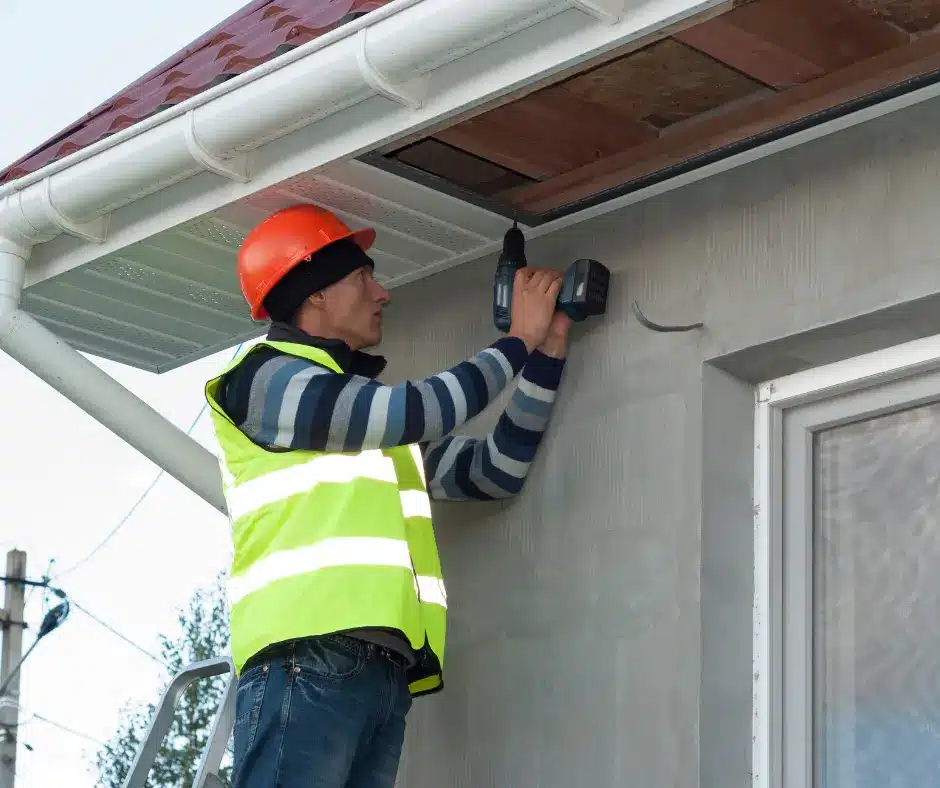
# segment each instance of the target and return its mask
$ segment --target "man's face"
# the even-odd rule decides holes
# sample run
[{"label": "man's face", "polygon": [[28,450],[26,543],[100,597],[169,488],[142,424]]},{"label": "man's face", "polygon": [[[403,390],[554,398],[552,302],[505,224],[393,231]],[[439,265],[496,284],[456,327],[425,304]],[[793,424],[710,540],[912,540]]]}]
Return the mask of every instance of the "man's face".
[{"label": "man's face", "polygon": [[336,336],[346,341],[354,351],[378,345],[382,336],[382,308],[389,300],[389,292],[373,278],[372,269],[368,266],[362,266],[337,282],[321,291],[324,299],[322,306],[328,323]]}]

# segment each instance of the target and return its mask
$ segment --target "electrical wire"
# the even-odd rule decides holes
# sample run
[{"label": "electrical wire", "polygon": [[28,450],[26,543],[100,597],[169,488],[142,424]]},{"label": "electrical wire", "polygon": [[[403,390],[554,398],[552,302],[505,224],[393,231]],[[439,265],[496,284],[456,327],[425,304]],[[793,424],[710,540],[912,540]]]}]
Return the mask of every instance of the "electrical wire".
[{"label": "electrical wire", "polygon": [[31,718],[45,723],[63,731],[101,746],[105,746],[105,742],[64,725],[38,714],[34,713]]},{"label": "electrical wire", "polygon": [[144,655],[155,661],[163,667],[167,668],[166,663],[161,659],[124,635],[99,618],[77,602],[73,598],[69,597],[70,603],[94,621],[132,647]]},{"label": "electrical wire", "polygon": [[[49,585],[51,578],[52,569],[55,563],[55,558],[51,558],[49,561],[46,572],[43,576],[44,586],[43,597],[42,602],[44,615],[48,611],[48,606],[50,589]],[[33,585],[27,593],[27,596],[24,604],[28,602],[30,594],[37,587]]]},{"label": "electrical wire", "polygon": [[[100,551],[121,529],[128,521],[137,509],[141,505],[165,474],[165,470],[161,469],[156,476],[114,528],[82,559],[58,573],[53,579],[58,580],[77,569],[86,563]],[[202,405],[200,410],[186,431],[187,436],[191,434],[208,408],[207,402]],[[236,357],[244,343],[240,343],[233,352],[232,359]]]},{"label": "electrical wire", "polygon": [[88,553],[85,557],[56,575],[54,579],[58,581],[66,575],[74,571],[92,559],[99,551],[103,549],[106,545],[128,521],[137,509],[144,501],[157,484],[162,478],[165,472],[161,469],[156,476],[114,528],[103,538],[99,544]]}]

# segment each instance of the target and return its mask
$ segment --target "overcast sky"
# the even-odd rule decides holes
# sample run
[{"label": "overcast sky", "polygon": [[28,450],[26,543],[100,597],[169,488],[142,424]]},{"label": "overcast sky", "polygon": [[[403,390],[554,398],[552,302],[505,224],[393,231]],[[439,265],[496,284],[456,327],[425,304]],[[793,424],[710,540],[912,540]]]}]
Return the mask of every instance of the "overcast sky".
[{"label": "overcast sky", "polygon": [[[238,0],[173,0],[132,8],[116,0],[39,4],[25,0],[8,0],[0,5],[0,76],[6,119],[0,132],[0,166],[9,163],[62,129],[244,4]],[[28,573],[41,576],[52,558],[60,570],[83,557],[124,515],[158,472],[155,466],[0,351],[3,471],[0,493],[4,506],[0,527],[2,554],[15,544],[28,552]],[[96,778],[87,768],[96,745],[33,717],[38,715],[100,740],[113,734],[121,705],[129,699],[153,700],[161,679],[158,665],[74,608],[68,621],[39,645],[24,667],[22,697],[27,722],[20,737],[34,749],[20,752],[18,788],[92,788]],[[173,629],[176,610],[198,586],[209,583],[230,557],[226,519],[172,479],[165,476],[114,540],[89,563],[61,581],[64,588],[80,604],[147,650],[157,651],[157,633]],[[178,425],[186,429],[203,405],[202,386],[227,359],[229,351],[159,377],[100,360],[98,364]],[[27,620],[37,624],[42,615],[41,592],[34,592],[28,601]],[[206,445],[213,446],[210,421],[204,416],[193,434]],[[31,642],[36,629],[27,632],[26,643]]]}]

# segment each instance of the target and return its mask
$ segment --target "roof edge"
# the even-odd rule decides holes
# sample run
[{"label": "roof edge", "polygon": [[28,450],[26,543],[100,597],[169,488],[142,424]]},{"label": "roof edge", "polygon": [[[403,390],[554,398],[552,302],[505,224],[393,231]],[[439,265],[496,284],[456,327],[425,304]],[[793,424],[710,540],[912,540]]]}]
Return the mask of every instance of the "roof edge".
[{"label": "roof edge", "polygon": [[[470,68],[456,62],[487,48],[501,45],[505,59],[509,37],[531,28],[545,30],[545,52],[515,52],[502,68],[527,72],[526,82],[536,80],[610,50],[643,39],[698,16],[730,7],[735,0],[646,0],[626,10],[627,0],[497,0],[395,0],[390,3],[283,55],[56,162],[0,187],[0,235],[25,246],[44,243],[66,233],[98,246],[107,239],[110,212],[201,173],[211,173],[255,191],[248,155],[262,146],[376,97],[386,98],[391,127],[446,119],[450,95],[463,83],[481,78]],[[476,92],[484,102],[515,88],[494,72]],[[555,16],[581,31],[567,43],[548,41]],[[441,69],[442,78],[431,85],[431,74]]]},{"label": "roof edge", "polygon": [[[125,86],[46,140],[40,143],[8,164],[0,166],[0,178],[62,139],[66,139],[88,121],[92,120],[122,96],[174,67],[187,57],[197,51],[228,25],[237,20],[251,13],[269,0],[254,0],[240,8],[181,49],[175,52],[129,84]],[[2,187],[15,181],[0,182],[0,197],[3,193]],[[21,178],[26,179],[28,173]]]},{"label": "roof edge", "polygon": [[[18,191],[77,164],[105,150],[112,148],[254,81],[288,66],[336,42],[359,33],[364,28],[426,0],[392,0],[388,4],[346,24],[329,31],[298,47],[165,109],[46,165],[17,179],[0,184],[0,199],[13,192]],[[177,59],[180,53],[176,53],[116,94],[61,132],[59,136],[79,125],[124,92],[152,77]],[[199,42],[215,32],[246,9],[242,9],[200,37]],[[17,161],[28,158],[43,147],[44,143]]]}]

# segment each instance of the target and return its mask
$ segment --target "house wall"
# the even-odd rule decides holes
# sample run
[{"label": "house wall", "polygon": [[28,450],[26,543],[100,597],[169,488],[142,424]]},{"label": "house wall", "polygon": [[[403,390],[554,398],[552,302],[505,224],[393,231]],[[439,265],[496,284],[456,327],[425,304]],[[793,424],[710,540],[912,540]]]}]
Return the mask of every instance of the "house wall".
[{"label": "house wall", "polygon": [[[752,382],[940,331],[940,220],[937,187],[940,170],[940,104],[934,101],[829,137],[530,243],[529,262],[561,267],[577,257],[595,256],[614,271],[607,316],[578,326],[552,425],[522,496],[507,503],[435,504],[435,521],[450,598],[450,633],[444,693],[415,702],[400,777],[406,788],[471,788],[676,787],[742,788],[750,782]],[[457,363],[497,337],[490,320],[492,258],[453,269],[394,292],[383,351],[391,361],[386,380],[421,376]],[[629,310],[633,298],[654,321],[686,323],[704,319],[704,331],[660,335],[641,327]],[[463,431],[482,435],[498,416],[495,408]]]}]

